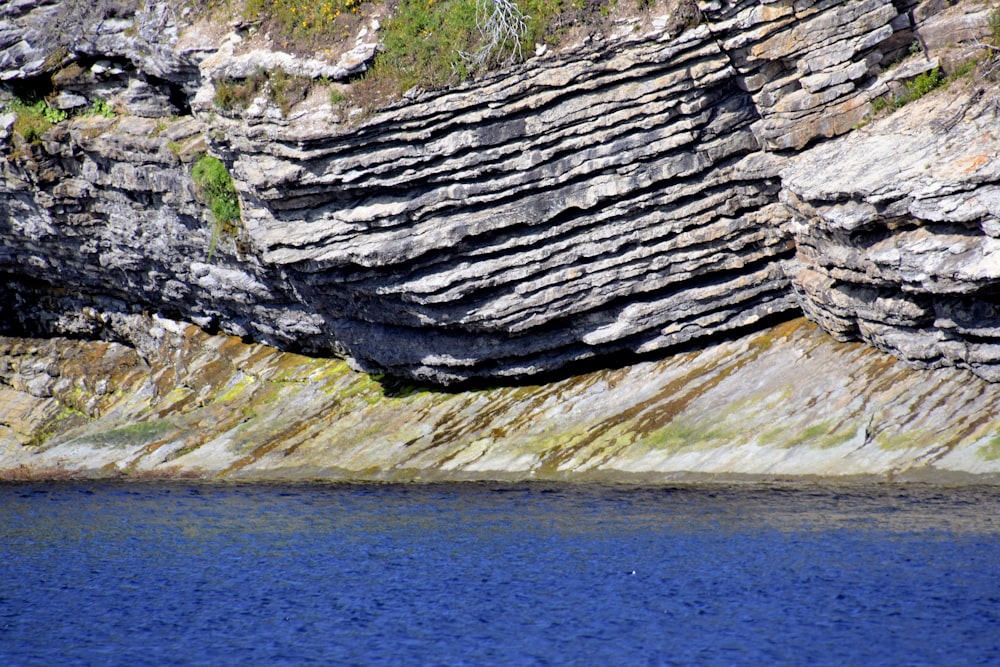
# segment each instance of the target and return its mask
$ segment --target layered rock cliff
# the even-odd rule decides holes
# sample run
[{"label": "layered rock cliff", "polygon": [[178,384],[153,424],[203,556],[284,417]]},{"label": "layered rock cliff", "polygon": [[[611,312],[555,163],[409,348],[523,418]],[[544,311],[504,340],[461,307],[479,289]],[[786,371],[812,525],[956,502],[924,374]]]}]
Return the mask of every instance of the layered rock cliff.
[{"label": "layered rock cliff", "polygon": [[[882,479],[993,480],[1000,474],[996,417],[1000,322],[996,293],[1000,231],[999,108],[989,2],[702,2],[688,25],[664,5],[603,35],[445,91],[415,92],[379,112],[359,112],[350,102],[351,81],[374,55],[373,25],[349,50],[328,59],[277,52],[239,23],[221,29],[168,2],[20,0],[0,6],[0,78],[6,100],[40,94],[71,117],[27,138],[16,113],[0,114],[0,274],[0,479],[58,476],[217,477],[232,479],[557,479],[660,480],[689,476],[858,475]],[[204,152],[221,157],[235,180],[243,215],[235,229],[215,225],[191,168]],[[312,79],[312,94],[281,105],[263,84],[242,108],[217,104],[219,91],[255,76]],[[558,381],[445,394],[405,384],[392,376],[441,383],[519,381],[559,372]],[[944,86],[907,105],[919,77]],[[330,96],[321,82],[339,81],[348,99]],[[354,373],[335,356],[384,377]],[[591,361],[618,368],[583,373]]]},{"label": "layered rock cliff", "polygon": [[[284,111],[262,92],[243,109],[218,108],[217,88],[261,69],[349,82],[375,48],[366,41],[334,63],[243,46],[240,30],[215,36],[168,3],[20,1],[0,7],[0,76],[13,91],[53,87],[48,99],[67,108],[100,99],[118,108],[118,117],[82,116],[59,123],[34,143],[17,136],[12,113],[0,119],[0,147],[7,154],[0,203],[0,270],[6,277],[2,317],[9,333],[98,337],[145,348],[157,344],[142,313],[155,313],[286,349],[346,356],[363,369],[446,384],[474,379],[522,378],[596,361],[656,353],[802,312],[841,338],[861,338],[907,360],[965,366],[989,380],[998,377],[992,246],[998,215],[997,96],[994,80],[971,76],[854,132],[902,83],[939,63],[952,71],[989,39],[991,5],[974,2],[704,2],[698,24],[677,34],[677,22],[654,14],[651,20],[446,91],[413,94],[391,107],[363,117],[318,92]],[[225,160],[239,190],[243,219],[233,235],[218,234],[190,176],[191,163],[205,149]]]}]

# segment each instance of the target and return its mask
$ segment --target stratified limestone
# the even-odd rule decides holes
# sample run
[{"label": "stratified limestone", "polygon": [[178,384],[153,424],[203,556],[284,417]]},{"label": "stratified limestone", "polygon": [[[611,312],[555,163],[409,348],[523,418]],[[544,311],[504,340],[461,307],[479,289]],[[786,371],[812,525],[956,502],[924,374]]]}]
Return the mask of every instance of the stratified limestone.
[{"label": "stratified limestone", "polygon": [[795,159],[785,174],[783,198],[797,214],[795,229],[799,268],[794,279],[805,313],[841,339],[859,338],[902,358],[933,366],[952,365],[968,368],[990,381],[1000,381],[1000,305],[996,291],[1000,280],[1000,138],[996,91],[975,86],[970,90],[955,91],[914,103],[910,108],[839,141],[817,148]]},{"label": "stratified limestone", "polygon": [[[59,124],[35,144],[15,135],[13,115],[0,116],[0,150],[8,155],[0,184],[0,272],[5,275],[0,314],[6,330],[27,334],[99,337],[147,350],[156,346],[142,324],[150,312],[290,350],[346,356],[358,368],[442,384],[517,379],[576,369],[581,362],[621,361],[745,331],[799,309],[842,336],[859,335],[909,359],[971,365],[988,378],[993,335],[975,323],[993,318],[988,274],[975,267],[986,246],[953,257],[949,289],[967,299],[950,310],[953,328],[981,338],[974,356],[916,342],[942,329],[913,314],[907,344],[891,342],[894,320],[842,305],[851,285],[892,293],[913,291],[903,273],[884,272],[871,284],[845,275],[867,271],[827,241],[823,207],[854,195],[811,196],[808,186],[858,179],[849,130],[873,109],[871,101],[938,61],[926,57],[888,73],[886,67],[921,39],[937,45],[950,25],[966,46],[988,33],[987,11],[971,2],[948,8],[934,2],[791,0],[682,3],[694,25],[677,35],[678,15],[655,20],[653,32],[588,43],[445,91],[411,94],[394,106],[366,116],[350,115],[319,91],[284,110],[261,88],[242,110],[218,108],[215,96],[227,81],[253,75],[345,79],[364,68],[374,50],[366,40],[335,64],[246,46],[239,30],[215,39],[166,2],[101,4],[24,0],[0,7],[0,78],[26,85],[51,80],[54,105],[71,110],[102,100],[128,113],[115,119],[79,117]],[[241,196],[243,220],[231,235],[215,226],[189,172],[205,149],[225,160]],[[965,141],[989,114],[991,94],[941,131],[942,141]],[[917,138],[898,158],[889,139],[873,152],[917,169],[935,141]],[[988,215],[932,211],[913,216],[991,230]],[[962,180],[961,192],[991,202],[991,178]],[[951,182],[944,176],[920,186],[945,193]],[[896,225],[894,208],[874,225]],[[893,296],[903,318],[915,309]],[[900,240],[919,247],[923,238],[912,234]],[[74,30],[54,30],[72,18]]]},{"label": "stratified limestone", "polygon": [[909,30],[909,23],[893,3],[882,0],[863,0],[845,3],[806,0],[797,2],[760,2],[745,0],[731,3],[703,3],[711,17],[718,11],[719,19],[710,24],[740,74],[744,88],[750,92],[760,117],[754,129],[762,144],[769,149],[800,149],[819,138],[827,138],[846,133],[870,111],[869,102],[886,90],[875,83],[881,65],[895,57],[899,40],[895,33]]},{"label": "stratified limestone", "polygon": [[777,260],[791,253],[782,207],[775,205],[777,162],[760,153],[749,125],[757,118],[746,94],[734,85],[733,71],[706,29],[672,41],[655,41],[535,64],[476,85],[381,113],[354,129],[303,136],[303,127],[323,121],[305,118],[283,129],[268,125],[247,126],[241,117],[217,121],[235,158],[234,173],[248,188],[244,218],[250,241],[268,265],[280,267],[296,294],[330,317],[327,325],[363,365],[440,382],[486,376],[517,376],[559,368],[566,363],[619,352],[648,352],[738,327],[794,307]]},{"label": "stratified limestone", "polygon": [[[759,116],[714,37],[704,25],[673,40],[661,34],[627,43],[606,44],[524,66],[446,93],[422,96],[353,125],[330,123],[330,106],[306,103],[285,118],[261,97],[242,112],[225,114],[211,102],[220,77],[248,59],[228,42],[202,63],[203,85],[190,102],[203,124],[81,121],[55,129],[8,167],[7,190],[16,194],[2,209],[10,230],[5,264],[14,276],[15,312],[27,331],[97,336],[126,341],[136,335],[129,319],[147,309],[291,349],[345,353],[363,368],[442,383],[476,379],[526,376],[609,355],[648,353],[745,327],[796,307],[779,260],[792,257],[785,209],[777,201],[779,160],[762,153],[751,128]],[[236,239],[215,239],[186,172],[195,153],[183,131],[200,129],[231,166],[243,199],[243,225]],[[73,276],[68,291],[54,278]]]}]

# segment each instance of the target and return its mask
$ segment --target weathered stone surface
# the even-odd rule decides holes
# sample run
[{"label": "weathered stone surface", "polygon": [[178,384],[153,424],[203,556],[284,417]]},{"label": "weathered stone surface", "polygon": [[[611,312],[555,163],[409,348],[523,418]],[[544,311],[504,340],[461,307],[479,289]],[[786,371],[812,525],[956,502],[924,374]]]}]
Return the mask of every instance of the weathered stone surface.
[{"label": "weathered stone surface", "polygon": [[[122,344],[0,338],[0,442],[0,479],[123,477],[135,479],[196,477],[229,480],[388,480],[395,481],[516,480],[603,481],[642,483],[810,479],[992,484],[1000,479],[1000,422],[995,411],[1000,389],[954,368],[918,372],[861,343],[838,343],[801,318],[733,340],[635,366],[593,372],[538,386],[503,387],[456,394],[421,390],[351,372],[342,361],[304,357],[147,317],[144,325],[160,342],[144,357]],[[35,377],[48,382],[47,396],[24,390],[24,384]]]},{"label": "weathered stone surface", "polygon": [[[885,133],[881,144],[854,149],[850,139],[824,140],[848,133],[890,88],[884,67],[909,48],[915,36],[951,17],[983,13],[921,4],[911,23],[911,5],[887,0],[701,3],[700,25],[676,35],[670,16],[654,23],[662,28],[550,55],[450,90],[410,95],[393,107],[347,123],[319,93],[284,111],[262,94],[244,110],[215,108],[216,85],[262,67],[310,77],[347,77],[365,65],[373,50],[364,35],[339,65],[246,46],[241,34],[209,36],[166,3],[88,3],[27,0],[0,7],[0,63],[4,79],[29,82],[48,75],[61,94],[110,101],[130,114],[116,119],[79,118],[57,125],[36,143],[0,138],[11,151],[0,182],[0,269],[7,277],[0,315],[9,331],[102,337],[143,347],[149,342],[134,320],[149,311],[288,349],[347,356],[359,368],[440,383],[516,379],[574,368],[573,364],[649,354],[743,330],[802,309],[841,337],[860,336],[907,358],[964,364],[991,378],[989,339],[963,360],[951,338],[934,348],[923,301],[905,298],[920,291],[967,299],[948,312],[957,329],[971,329],[970,314],[987,312],[996,232],[994,176],[953,179],[943,171],[901,181],[893,166],[917,171],[942,149],[915,130],[912,141]],[[191,163],[206,146],[232,169],[244,216],[236,234],[219,236],[190,176]],[[970,140],[990,112],[988,94],[962,113],[941,119],[941,142]],[[871,191],[899,186],[902,194],[810,191],[856,181],[860,161],[872,154]],[[874,284],[893,315],[857,323],[858,301]],[[943,223],[930,237],[924,229],[894,229],[901,216]],[[881,225],[894,234],[857,245],[847,239]],[[978,18],[962,19],[967,42],[987,29]],[[913,343],[900,343],[893,325],[909,316]],[[901,111],[925,129],[924,115]],[[843,169],[837,160],[863,150]],[[74,31],[55,30],[72,19]]]},{"label": "weathered stone surface", "polygon": [[783,199],[796,212],[795,233],[799,268],[795,281],[806,314],[843,339],[859,337],[898,356],[932,365],[958,365],[992,381],[1000,380],[1000,349],[997,345],[1000,321],[995,292],[1000,278],[1000,241],[994,236],[1000,216],[1000,151],[995,92],[975,87],[971,92],[951,91],[933,99],[924,98],[895,115],[839,141],[812,150],[792,160],[783,176]]},{"label": "weathered stone surface", "polygon": [[887,54],[886,44],[896,31],[891,24],[900,16],[893,3],[880,0],[863,0],[849,3],[784,2],[764,6],[752,1],[725,3],[720,11],[726,20],[715,24],[727,53],[750,91],[761,119],[755,124],[755,133],[764,146],[771,149],[800,149],[817,139],[842,134],[858,123],[869,110],[868,103],[879,93],[871,91],[871,84]]}]

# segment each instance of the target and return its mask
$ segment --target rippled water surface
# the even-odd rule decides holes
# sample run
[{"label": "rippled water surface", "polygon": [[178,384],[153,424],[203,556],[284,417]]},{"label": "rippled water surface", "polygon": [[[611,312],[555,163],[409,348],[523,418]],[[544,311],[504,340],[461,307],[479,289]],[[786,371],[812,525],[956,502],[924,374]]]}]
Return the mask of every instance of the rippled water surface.
[{"label": "rippled water surface", "polygon": [[708,487],[647,489],[580,486],[230,486],[168,484],[22,484],[0,486],[0,665],[16,665],[553,664],[607,665],[714,664],[1000,665],[1000,499],[997,490],[878,487]]}]

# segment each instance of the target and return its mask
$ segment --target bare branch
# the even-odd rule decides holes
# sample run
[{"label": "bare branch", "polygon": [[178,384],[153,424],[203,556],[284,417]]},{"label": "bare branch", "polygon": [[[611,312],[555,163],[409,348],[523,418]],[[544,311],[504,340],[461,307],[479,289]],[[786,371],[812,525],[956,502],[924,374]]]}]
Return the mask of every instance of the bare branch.
[{"label": "bare branch", "polygon": [[496,58],[498,64],[509,65],[522,59],[521,41],[527,30],[527,17],[521,11],[514,0],[477,0],[477,10],[476,23],[483,40],[479,48],[471,53],[460,53],[466,62],[475,68],[484,67],[491,59]]}]

